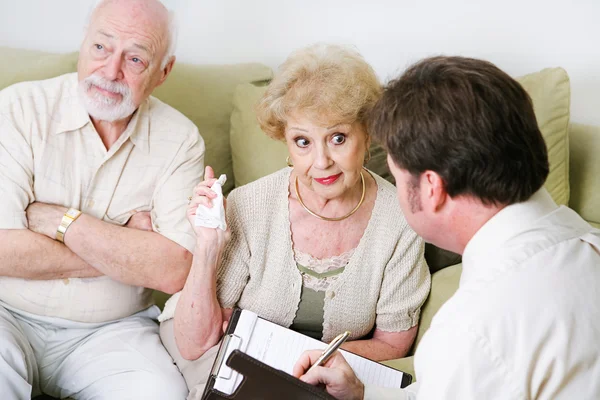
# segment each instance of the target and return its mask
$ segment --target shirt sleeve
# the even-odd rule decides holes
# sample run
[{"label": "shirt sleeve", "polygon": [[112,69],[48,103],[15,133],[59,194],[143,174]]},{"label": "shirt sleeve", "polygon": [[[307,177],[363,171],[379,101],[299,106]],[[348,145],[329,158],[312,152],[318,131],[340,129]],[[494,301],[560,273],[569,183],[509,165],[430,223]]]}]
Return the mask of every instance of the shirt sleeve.
[{"label": "shirt sleeve", "polygon": [[500,355],[485,338],[467,329],[450,330],[430,328],[419,346],[415,360],[416,373],[419,385],[417,400],[435,400],[445,398],[468,399],[524,399],[528,396],[518,390],[514,375]]},{"label": "shirt sleeve", "polygon": [[217,273],[217,295],[221,307],[226,308],[232,308],[236,306],[249,279],[249,268],[250,252],[245,230],[248,228],[245,223],[242,213],[244,212],[238,193],[235,189],[227,199],[227,221],[231,236],[223,255],[222,260]]},{"label": "shirt sleeve", "polygon": [[410,227],[406,226],[385,269],[381,288],[376,310],[376,328],[388,332],[397,332],[407,330],[418,324],[421,307],[429,294],[431,279],[428,267],[424,258],[424,242]]},{"label": "shirt sleeve", "polygon": [[188,198],[193,192],[194,187],[202,180],[204,171],[204,158],[205,148],[204,141],[195,128],[191,139],[183,144],[180,150],[166,173],[162,182],[157,188],[153,198],[152,217],[154,230],[192,252],[195,246],[195,234],[192,227],[187,219]]},{"label": "shirt sleeve", "polygon": [[16,116],[0,93],[0,229],[27,229],[28,225],[25,211],[30,203],[34,201],[33,186],[33,153],[31,145],[23,132],[17,128]]}]

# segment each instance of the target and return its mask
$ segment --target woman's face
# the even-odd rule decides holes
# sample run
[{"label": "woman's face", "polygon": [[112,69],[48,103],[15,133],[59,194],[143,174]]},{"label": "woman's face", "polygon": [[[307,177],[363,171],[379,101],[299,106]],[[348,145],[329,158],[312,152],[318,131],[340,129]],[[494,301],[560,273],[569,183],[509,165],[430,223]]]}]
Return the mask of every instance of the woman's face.
[{"label": "woman's face", "polygon": [[342,196],[358,182],[369,140],[363,125],[357,122],[350,124],[340,124],[329,126],[316,125],[308,119],[300,116],[288,119],[285,131],[285,138],[291,160],[294,166],[294,170],[300,182],[315,194],[328,200]]}]

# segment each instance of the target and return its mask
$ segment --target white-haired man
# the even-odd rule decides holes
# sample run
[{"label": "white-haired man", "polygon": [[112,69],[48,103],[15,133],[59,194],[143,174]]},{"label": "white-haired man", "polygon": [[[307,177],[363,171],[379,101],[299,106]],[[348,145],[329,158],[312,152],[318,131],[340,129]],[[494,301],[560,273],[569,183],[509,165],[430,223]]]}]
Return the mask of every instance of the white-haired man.
[{"label": "white-haired man", "polygon": [[151,288],[173,293],[181,289],[189,271],[195,238],[185,216],[188,192],[203,175],[204,143],[192,121],[149,95],[166,80],[174,64],[174,31],[170,14],[158,0],[104,0],[93,10],[80,51],[78,72],[43,81],[19,83],[0,92],[0,387],[1,398],[28,399],[42,392],[60,398],[93,399],[184,399],[187,392],[185,382],[160,342],[155,319],[160,312],[151,302]]}]

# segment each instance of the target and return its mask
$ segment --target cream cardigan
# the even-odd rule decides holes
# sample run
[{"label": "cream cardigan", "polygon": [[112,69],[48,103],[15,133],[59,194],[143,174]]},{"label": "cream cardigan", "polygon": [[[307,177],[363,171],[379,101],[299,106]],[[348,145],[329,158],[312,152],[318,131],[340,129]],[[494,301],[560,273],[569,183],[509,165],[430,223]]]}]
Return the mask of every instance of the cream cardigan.
[{"label": "cream cardigan", "polygon": [[[345,270],[325,294],[323,340],[328,342],[341,332],[347,330],[351,331],[351,339],[358,339],[368,334],[374,326],[383,331],[396,332],[409,329],[418,323],[420,308],[429,293],[430,285],[430,274],[423,255],[424,243],[408,225],[399,207],[394,186],[372,172],[378,187],[376,200],[369,223]],[[217,295],[222,308],[238,307],[253,311],[261,317],[285,327],[290,327],[296,315],[301,295],[302,277],[296,266],[293,252],[289,217],[288,188],[291,169],[286,168],[232,191],[227,200],[227,219],[232,236],[224,252],[217,278]],[[163,321],[173,317],[180,293],[176,293],[167,303],[159,320]]]},{"label": "cream cardigan", "polygon": [[[409,329],[418,323],[420,308],[429,293],[430,285],[430,274],[424,258],[424,242],[408,225],[399,207],[395,186],[373,173],[378,187],[377,196],[369,223],[353,255],[341,276],[326,292],[324,312],[323,341],[329,341],[342,331],[351,330],[351,339],[358,339],[368,334],[374,326],[383,331],[395,332]],[[261,317],[288,328],[295,318],[301,295],[302,277],[296,266],[292,246],[289,212],[288,189],[291,167],[279,171],[232,191],[227,201],[227,218],[232,235],[223,256],[217,279],[217,296],[223,308],[239,307],[253,311]]]}]

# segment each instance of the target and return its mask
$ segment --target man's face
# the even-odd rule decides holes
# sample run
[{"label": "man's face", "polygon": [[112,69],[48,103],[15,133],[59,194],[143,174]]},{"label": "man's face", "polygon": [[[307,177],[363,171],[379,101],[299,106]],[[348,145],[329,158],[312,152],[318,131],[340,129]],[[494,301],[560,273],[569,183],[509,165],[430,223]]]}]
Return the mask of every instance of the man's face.
[{"label": "man's face", "polygon": [[93,118],[111,122],[124,119],[130,116],[139,106],[166,77],[167,72],[160,67],[166,51],[168,30],[166,25],[153,17],[153,13],[143,7],[125,2],[106,2],[100,6],[93,15],[86,37],[81,46],[78,67],[78,75],[81,98],[88,112]]}]

